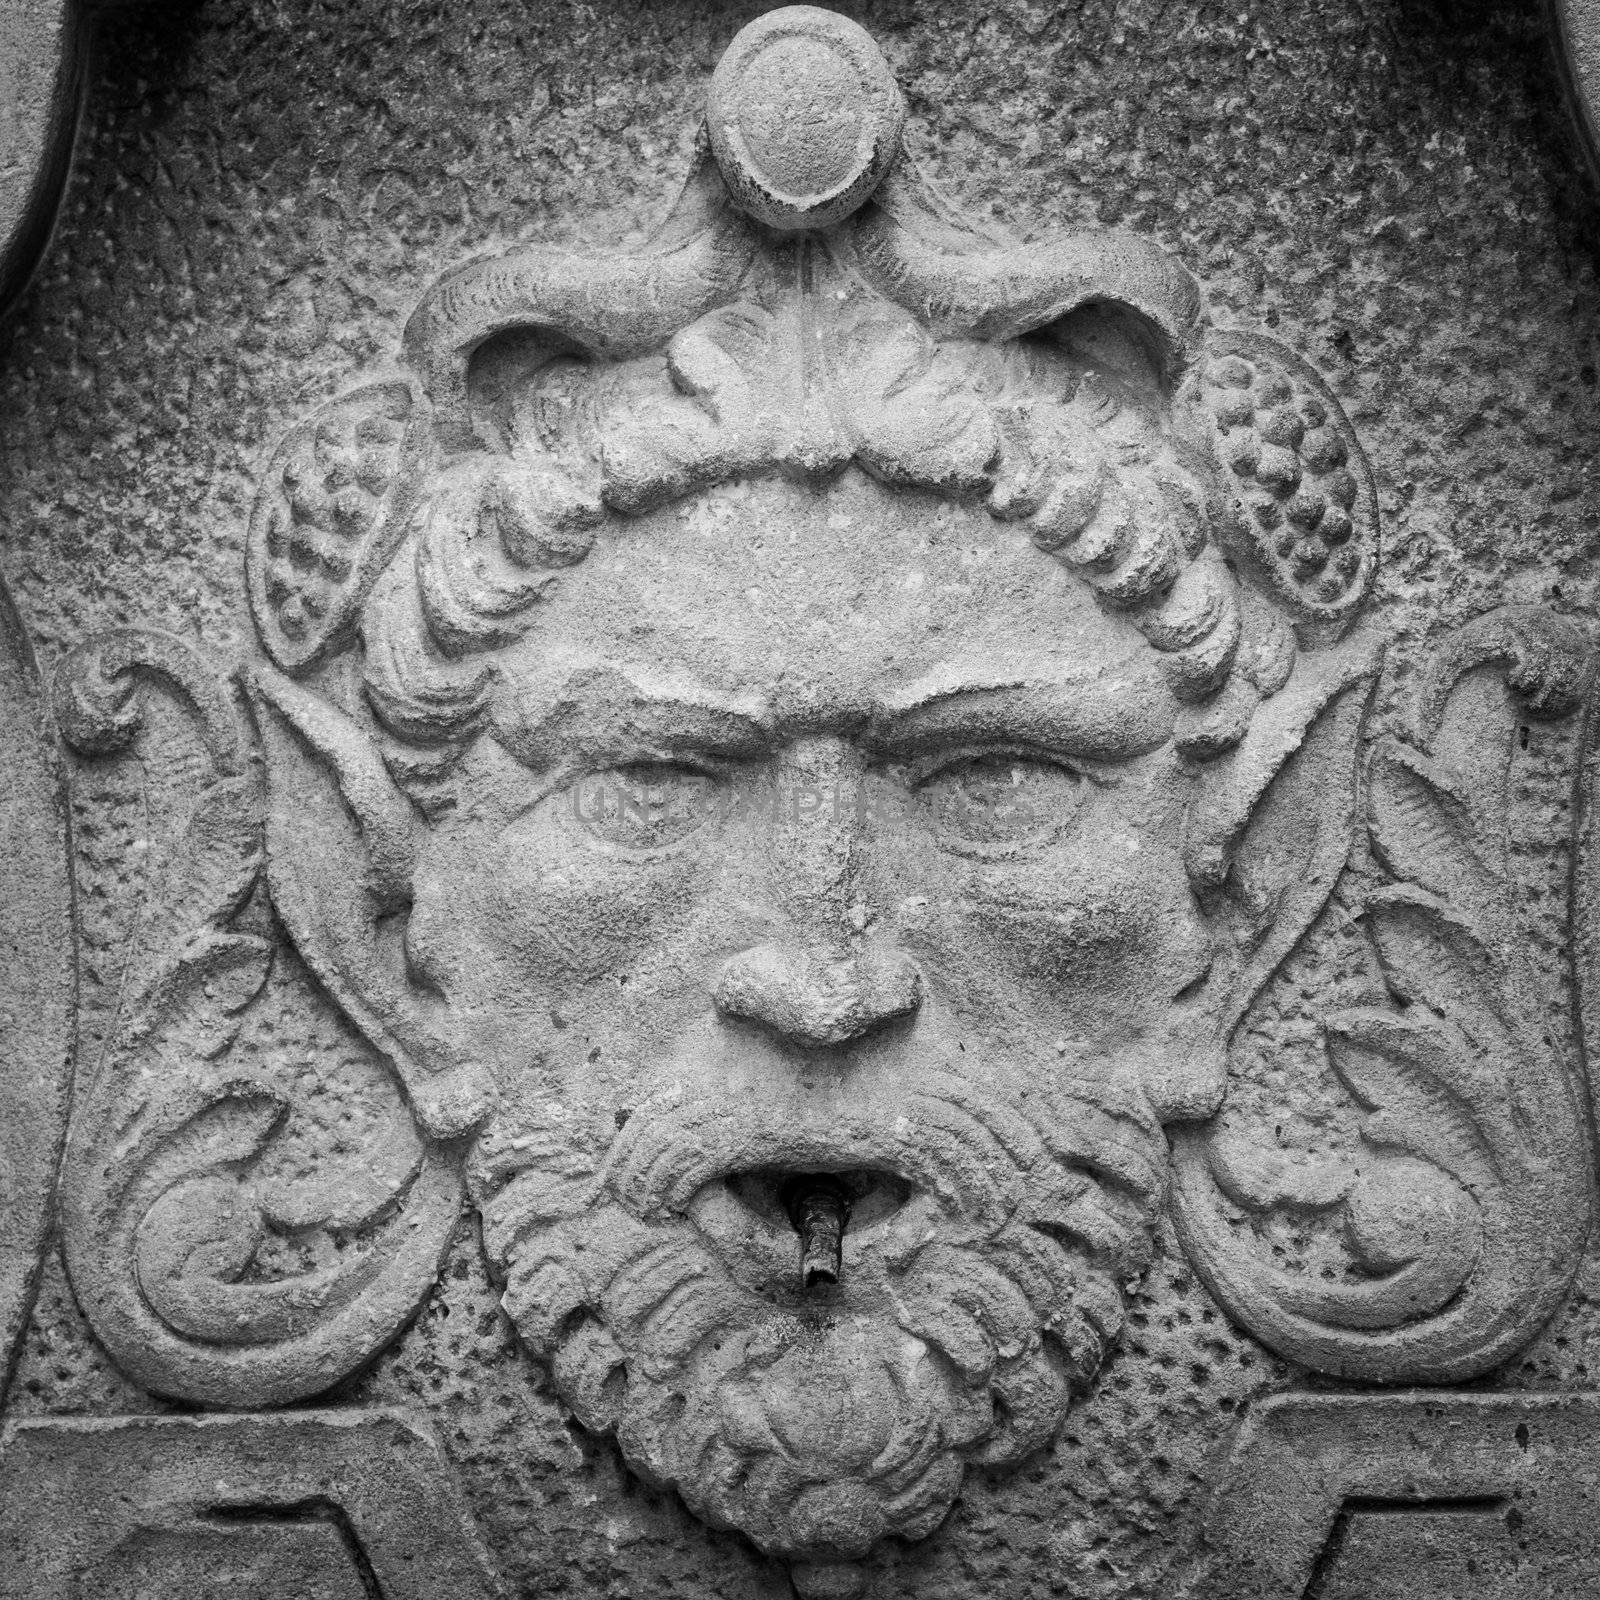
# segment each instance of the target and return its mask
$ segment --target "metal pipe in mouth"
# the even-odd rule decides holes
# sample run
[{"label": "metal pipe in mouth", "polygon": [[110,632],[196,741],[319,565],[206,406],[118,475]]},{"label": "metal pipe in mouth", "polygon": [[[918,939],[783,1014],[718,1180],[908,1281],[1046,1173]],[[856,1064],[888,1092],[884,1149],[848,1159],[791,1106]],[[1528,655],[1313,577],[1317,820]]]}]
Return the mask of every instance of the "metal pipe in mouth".
[{"label": "metal pipe in mouth", "polygon": [[830,1174],[800,1176],[789,1185],[784,1199],[790,1220],[800,1239],[800,1276],[802,1288],[808,1290],[819,1284],[833,1284],[839,1281],[842,1270],[842,1240],[850,1215],[850,1195],[845,1186]]}]

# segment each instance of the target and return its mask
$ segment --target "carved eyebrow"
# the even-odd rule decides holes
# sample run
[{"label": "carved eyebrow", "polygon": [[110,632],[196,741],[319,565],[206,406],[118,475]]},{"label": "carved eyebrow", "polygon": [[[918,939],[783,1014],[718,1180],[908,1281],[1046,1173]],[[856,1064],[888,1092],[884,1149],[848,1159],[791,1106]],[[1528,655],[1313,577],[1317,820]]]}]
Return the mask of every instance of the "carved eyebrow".
[{"label": "carved eyebrow", "polygon": [[1172,737],[1175,706],[1165,684],[1146,673],[1113,671],[1090,678],[969,683],[930,680],[883,698],[865,736],[869,744],[889,755],[967,742],[1015,742],[1095,759],[1128,759],[1159,747]]},{"label": "carved eyebrow", "polygon": [[724,695],[695,683],[640,681],[624,670],[605,665],[579,668],[564,681],[543,713],[501,729],[502,738],[521,760],[539,768],[574,759],[618,761],[699,753],[737,758],[763,754],[773,743],[772,719],[762,700],[753,694]]}]

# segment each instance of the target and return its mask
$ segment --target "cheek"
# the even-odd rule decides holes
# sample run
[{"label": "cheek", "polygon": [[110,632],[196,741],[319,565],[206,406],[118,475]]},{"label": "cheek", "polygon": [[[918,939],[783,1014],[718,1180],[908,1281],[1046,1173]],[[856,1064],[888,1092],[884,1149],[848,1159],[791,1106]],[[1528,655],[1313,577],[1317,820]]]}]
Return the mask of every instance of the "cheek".
[{"label": "cheek", "polygon": [[417,978],[445,999],[464,1045],[493,1068],[505,1093],[531,1092],[616,1106],[631,1104],[641,1066],[652,1055],[652,1041],[706,995],[688,980],[702,968],[685,946],[693,943],[694,913],[713,874],[694,852],[644,862],[619,860],[581,846],[535,839],[514,825],[498,835],[434,840],[419,866],[406,937],[407,956]]},{"label": "cheek", "polygon": [[532,823],[515,823],[486,837],[445,839],[427,850],[418,872],[406,947],[415,966],[449,998],[469,1004],[487,991],[553,994],[580,982],[628,974],[643,953],[669,938],[670,926],[690,915],[706,879],[705,864],[694,849],[646,860],[626,859],[557,835]]},{"label": "cheek", "polygon": [[1203,973],[1211,957],[1212,939],[1190,890],[1180,854],[1181,808],[1157,803],[1144,816],[1065,839],[1023,861],[979,862],[930,852],[923,857],[926,872],[940,881],[923,885],[917,897],[926,903],[906,937],[935,969],[934,976],[952,975],[958,983],[1002,990],[1017,985],[1046,987],[1058,1006],[1080,1002],[1107,1021],[1136,1022],[1154,1004],[1168,1002]]}]

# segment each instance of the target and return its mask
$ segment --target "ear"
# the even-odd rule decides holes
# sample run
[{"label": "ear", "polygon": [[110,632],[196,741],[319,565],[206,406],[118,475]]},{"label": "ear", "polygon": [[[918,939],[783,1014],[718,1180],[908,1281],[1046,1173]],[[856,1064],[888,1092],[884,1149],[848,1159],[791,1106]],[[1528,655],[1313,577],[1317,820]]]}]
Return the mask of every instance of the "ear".
[{"label": "ear", "polygon": [[440,1139],[460,1134],[486,1114],[493,1092],[483,1069],[465,1059],[440,1020],[427,1012],[407,975],[399,940],[382,938],[382,919],[408,904],[416,813],[393,781],[368,736],[350,716],[268,667],[251,673],[248,686],[264,749],[267,773],[267,881],[273,903],[303,959],[336,1003],[397,1072],[423,1131]]},{"label": "ear", "polygon": [[1196,892],[1215,904],[1231,933],[1237,958],[1231,982],[1219,1000],[1224,1037],[1231,1033],[1256,995],[1325,905],[1346,862],[1354,829],[1357,798],[1357,743],[1382,649],[1375,635],[1358,632],[1334,647],[1301,653],[1286,685],[1257,708],[1246,736],[1233,750],[1204,767],[1186,822],[1185,859]]}]

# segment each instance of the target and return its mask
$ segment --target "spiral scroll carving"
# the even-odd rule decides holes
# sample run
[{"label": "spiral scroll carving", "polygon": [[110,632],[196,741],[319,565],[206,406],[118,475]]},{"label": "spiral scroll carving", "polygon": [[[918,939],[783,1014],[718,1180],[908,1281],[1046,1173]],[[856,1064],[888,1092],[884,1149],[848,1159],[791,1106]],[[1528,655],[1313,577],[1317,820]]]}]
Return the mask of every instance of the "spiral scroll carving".
[{"label": "spiral scroll carving", "polygon": [[64,1249],[75,1292],[98,1335],[127,1374],[155,1392],[218,1406],[277,1404],[320,1392],[370,1356],[406,1321],[430,1286],[455,1226],[461,1185],[450,1160],[415,1135],[399,1093],[371,1052],[324,1010],[322,1037],[302,1022],[304,1054],[287,1060],[250,1042],[289,1006],[313,1009],[319,1002],[277,948],[257,894],[262,855],[262,775],[232,688],[181,642],[165,635],[122,632],[90,640],[63,663],[53,686],[60,722],[84,772],[100,762],[131,761],[142,773],[147,847],[143,902],[131,929],[108,1046],[80,1086],[65,1170]]}]

